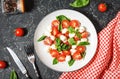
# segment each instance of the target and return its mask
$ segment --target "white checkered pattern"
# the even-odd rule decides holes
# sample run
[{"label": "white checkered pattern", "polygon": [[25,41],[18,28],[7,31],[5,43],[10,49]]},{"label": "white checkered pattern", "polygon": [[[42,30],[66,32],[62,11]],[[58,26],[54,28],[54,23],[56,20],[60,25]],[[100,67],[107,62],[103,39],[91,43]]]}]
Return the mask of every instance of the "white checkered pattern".
[{"label": "white checkered pattern", "polygon": [[90,63],[89,62],[86,66],[79,70],[71,72],[66,72],[62,73],[62,75],[58,78],[61,79],[120,79],[120,12],[118,12],[117,16],[110,22],[109,23],[106,28],[103,29],[98,35],[98,47],[96,53],[96,54]]}]

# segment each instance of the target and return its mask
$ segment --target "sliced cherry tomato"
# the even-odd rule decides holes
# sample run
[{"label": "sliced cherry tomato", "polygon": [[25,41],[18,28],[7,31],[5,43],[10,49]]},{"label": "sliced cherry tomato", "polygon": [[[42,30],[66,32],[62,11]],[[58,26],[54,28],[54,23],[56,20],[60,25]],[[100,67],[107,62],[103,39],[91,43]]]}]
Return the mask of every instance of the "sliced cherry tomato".
[{"label": "sliced cherry tomato", "polygon": [[1,60],[0,61],[0,69],[3,69],[7,67],[7,65],[5,61]]},{"label": "sliced cherry tomato", "polygon": [[89,32],[83,32],[81,35],[82,38],[87,38],[89,36]]},{"label": "sliced cherry tomato", "polygon": [[83,53],[86,49],[86,47],[84,46],[77,46],[76,49],[79,53]]},{"label": "sliced cherry tomato", "polygon": [[104,3],[100,3],[98,6],[98,10],[101,12],[105,12],[107,9],[107,5]]},{"label": "sliced cherry tomato", "polygon": [[81,39],[79,37],[75,35],[74,37],[75,41],[77,41]]},{"label": "sliced cherry tomato", "polygon": [[62,23],[62,27],[64,28],[68,28],[69,26],[69,21],[67,20],[63,20]]},{"label": "sliced cherry tomato", "polygon": [[57,56],[58,58],[59,52],[58,51],[54,49],[50,49],[50,52],[51,56],[56,58]]},{"label": "sliced cherry tomato", "polygon": [[77,51],[72,55],[74,56],[72,56],[74,60],[80,60],[82,58],[81,54]]},{"label": "sliced cherry tomato", "polygon": [[71,20],[70,22],[70,26],[74,28],[77,27],[81,26],[80,25],[80,22],[77,20]]},{"label": "sliced cherry tomato", "polygon": [[64,34],[68,39],[69,35],[69,32],[68,31]]},{"label": "sliced cherry tomato", "polygon": [[14,34],[15,32],[15,35],[19,37],[24,36],[24,32],[25,33],[23,28],[16,28]]},{"label": "sliced cherry tomato", "polygon": [[61,33],[59,33],[55,36],[58,37],[59,37],[63,34]]},{"label": "sliced cherry tomato", "polygon": [[60,23],[58,20],[53,20],[52,22],[52,26],[57,26],[58,27]]},{"label": "sliced cherry tomato", "polygon": [[52,26],[52,35],[55,36],[59,33],[58,27]]},{"label": "sliced cherry tomato", "polygon": [[59,55],[57,58],[59,62],[64,62],[66,57],[65,55]]},{"label": "sliced cherry tomato", "polygon": [[66,56],[66,55],[70,55],[70,51],[65,50],[61,52]]},{"label": "sliced cherry tomato", "polygon": [[65,44],[69,45],[69,42],[67,41],[63,43],[65,43]]},{"label": "sliced cherry tomato", "polygon": [[53,41],[50,37],[46,37],[44,40],[44,44],[47,45],[52,45]]}]

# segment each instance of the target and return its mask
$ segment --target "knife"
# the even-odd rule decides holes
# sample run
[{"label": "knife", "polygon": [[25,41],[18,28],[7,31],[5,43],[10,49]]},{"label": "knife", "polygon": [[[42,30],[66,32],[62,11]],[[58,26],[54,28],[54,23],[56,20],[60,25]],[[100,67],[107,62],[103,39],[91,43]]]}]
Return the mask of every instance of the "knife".
[{"label": "knife", "polygon": [[26,69],[18,57],[12,49],[8,47],[6,47],[13,59],[17,65],[18,67],[25,76],[28,77],[27,70]]}]

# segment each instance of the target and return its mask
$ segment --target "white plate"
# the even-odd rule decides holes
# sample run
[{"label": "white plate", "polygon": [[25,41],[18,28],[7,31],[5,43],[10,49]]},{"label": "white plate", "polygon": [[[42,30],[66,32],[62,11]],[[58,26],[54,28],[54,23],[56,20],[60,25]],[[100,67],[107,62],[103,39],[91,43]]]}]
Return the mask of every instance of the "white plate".
[{"label": "white plate", "polygon": [[[72,71],[77,70],[81,68],[87,64],[93,57],[95,54],[97,46],[97,34],[93,24],[92,23],[86,16],[79,12],[73,10],[63,9],[62,10],[58,10],[51,13],[44,17],[42,20],[39,24],[35,32],[34,37],[34,42],[35,50],[40,60],[48,67],[54,70],[64,72]],[[55,17],[59,15],[64,15],[69,18],[71,19],[75,19],[80,21],[82,26],[85,26],[87,30],[90,34],[89,41],[90,41],[90,45],[88,46],[87,47],[86,51],[86,55],[84,59],[82,59],[79,61],[75,61],[75,63],[70,67],[69,67],[67,62],[59,63],[55,65],[52,64],[53,57],[52,59],[51,55],[48,52],[47,46],[44,45],[43,42],[37,42],[37,41],[40,37],[41,36],[47,31],[48,31],[51,26],[51,22],[57,18]]]}]

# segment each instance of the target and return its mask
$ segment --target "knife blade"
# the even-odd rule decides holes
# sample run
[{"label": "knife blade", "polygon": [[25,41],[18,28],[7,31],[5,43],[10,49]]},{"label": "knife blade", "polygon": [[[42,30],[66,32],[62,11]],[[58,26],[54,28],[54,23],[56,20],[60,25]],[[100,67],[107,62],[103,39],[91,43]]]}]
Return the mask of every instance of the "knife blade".
[{"label": "knife blade", "polygon": [[27,70],[26,69],[18,57],[12,49],[8,47],[6,47],[13,59],[17,65],[18,67],[25,76],[28,77]]}]

